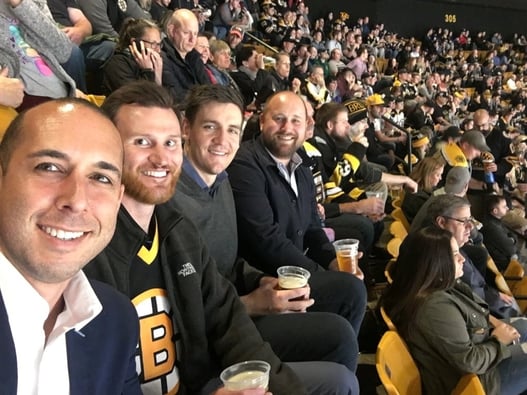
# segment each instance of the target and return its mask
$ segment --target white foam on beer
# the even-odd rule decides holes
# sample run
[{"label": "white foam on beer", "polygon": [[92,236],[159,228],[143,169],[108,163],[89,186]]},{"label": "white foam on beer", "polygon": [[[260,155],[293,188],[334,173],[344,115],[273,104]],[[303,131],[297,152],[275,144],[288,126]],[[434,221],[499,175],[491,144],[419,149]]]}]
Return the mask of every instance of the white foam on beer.
[{"label": "white foam on beer", "polygon": [[284,289],[292,289],[301,288],[307,285],[307,280],[304,276],[300,276],[288,275],[290,276],[285,276],[279,277],[279,286]]},{"label": "white foam on beer", "polygon": [[251,370],[238,373],[233,376],[229,378],[225,384],[228,389],[237,390],[253,388],[268,388],[268,376],[266,372],[255,370]]}]

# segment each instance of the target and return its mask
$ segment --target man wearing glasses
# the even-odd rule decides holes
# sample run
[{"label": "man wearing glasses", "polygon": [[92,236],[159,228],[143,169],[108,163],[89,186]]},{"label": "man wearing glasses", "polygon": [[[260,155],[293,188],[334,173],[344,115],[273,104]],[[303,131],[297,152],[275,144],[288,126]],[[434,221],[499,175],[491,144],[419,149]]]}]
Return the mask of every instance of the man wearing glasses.
[{"label": "man wearing glasses", "polygon": [[[499,318],[505,318],[516,317],[520,315],[518,306],[514,298],[499,291],[494,287],[489,285],[485,280],[484,273],[485,267],[480,267],[476,268],[472,258],[477,254],[481,255],[487,253],[486,249],[481,246],[476,246],[470,243],[471,232],[474,226],[474,220],[471,214],[470,203],[464,198],[451,195],[441,195],[429,208],[429,212],[428,221],[425,221],[424,225],[433,224],[443,229],[450,231],[456,240],[465,259],[461,280],[470,285],[473,291],[486,302],[492,315]],[[521,324],[525,326],[524,329],[517,329],[522,333],[527,333],[527,321],[521,320]]]}]

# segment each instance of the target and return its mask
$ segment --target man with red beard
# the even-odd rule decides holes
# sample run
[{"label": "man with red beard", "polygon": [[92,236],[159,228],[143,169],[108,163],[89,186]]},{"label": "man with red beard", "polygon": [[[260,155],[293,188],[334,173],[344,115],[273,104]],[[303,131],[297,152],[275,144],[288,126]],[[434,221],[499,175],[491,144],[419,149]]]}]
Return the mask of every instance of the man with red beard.
[{"label": "man with red beard", "polygon": [[[123,182],[125,190],[114,236],[107,248],[84,269],[89,277],[111,284],[129,297],[136,308],[140,324],[140,337],[136,357],[137,369],[144,394],[233,394],[222,388],[218,378],[220,371],[232,364],[248,360],[266,360],[271,366],[269,389],[275,393],[305,394],[303,385],[291,368],[281,362],[268,345],[262,339],[231,285],[220,275],[203,242],[196,227],[166,202],[172,197],[182,164],[182,146],[180,125],[171,95],[153,82],[142,81],[129,84],[112,93],[105,101],[103,109],[112,119],[120,133],[124,146]],[[251,395],[264,395],[265,389],[251,390]],[[243,390],[234,394],[247,395]]]}]

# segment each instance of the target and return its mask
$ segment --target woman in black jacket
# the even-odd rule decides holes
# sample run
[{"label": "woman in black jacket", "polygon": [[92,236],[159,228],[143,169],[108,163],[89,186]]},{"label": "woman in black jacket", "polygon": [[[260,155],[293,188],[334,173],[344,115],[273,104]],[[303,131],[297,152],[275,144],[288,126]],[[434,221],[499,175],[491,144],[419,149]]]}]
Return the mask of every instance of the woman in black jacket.
[{"label": "woman in black jacket", "polygon": [[123,25],[121,29],[117,46],[114,54],[103,67],[103,89],[107,95],[124,85],[132,81],[144,79],[155,82],[160,86],[162,83],[162,76],[163,62],[160,53],[162,44],[160,28],[154,23],[145,19],[128,19]]}]

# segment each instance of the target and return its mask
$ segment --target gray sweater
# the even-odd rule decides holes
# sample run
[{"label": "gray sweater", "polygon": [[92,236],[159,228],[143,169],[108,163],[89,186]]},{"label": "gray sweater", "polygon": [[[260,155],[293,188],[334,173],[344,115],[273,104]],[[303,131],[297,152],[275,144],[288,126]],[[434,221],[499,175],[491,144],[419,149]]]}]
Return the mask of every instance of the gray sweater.
[{"label": "gray sweater", "polygon": [[[66,84],[70,96],[75,96],[75,83],[60,65],[70,58],[73,47],[72,43],[69,39],[54,23],[47,13],[41,10],[33,0],[23,0],[17,7],[13,8],[5,3],[5,1],[0,1],[0,65],[9,67],[9,77],[20,78],[20,59],[16,52],[17,48],[11,40],[10,28],[13,20],[18,20],[18,25],[28,45],[36,50],[41,56],[55,75]],[[25,85],[29,82],[24,80]]]}]

